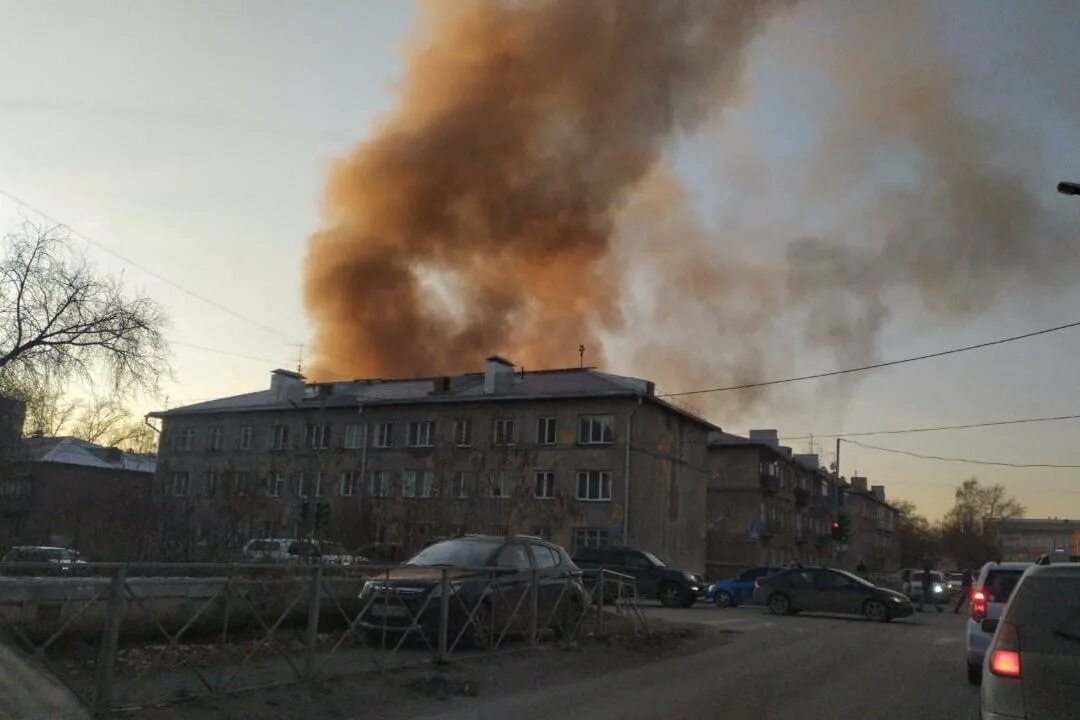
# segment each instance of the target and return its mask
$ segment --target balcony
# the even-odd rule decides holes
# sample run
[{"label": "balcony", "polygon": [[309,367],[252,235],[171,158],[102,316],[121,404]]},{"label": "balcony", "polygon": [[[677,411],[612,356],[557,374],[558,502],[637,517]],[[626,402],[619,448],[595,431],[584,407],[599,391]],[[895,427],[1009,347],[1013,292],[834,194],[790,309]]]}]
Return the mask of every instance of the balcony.
[{"label": "balcony", "polygon": [[768,493],[777,493],[780,489],[780,481],[778,477],[762,473],[759,477],[760,486],[762,491]]}]

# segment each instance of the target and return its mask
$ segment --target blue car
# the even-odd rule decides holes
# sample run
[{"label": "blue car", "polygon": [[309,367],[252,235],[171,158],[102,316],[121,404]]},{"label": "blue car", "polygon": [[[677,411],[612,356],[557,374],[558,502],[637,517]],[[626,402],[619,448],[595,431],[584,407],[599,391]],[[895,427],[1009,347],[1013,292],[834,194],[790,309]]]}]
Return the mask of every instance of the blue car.
[{"label": "blue car", "polygon": [[706,596],[706,602],[713,602],[719,607],[734,607],[745,602],[752,602],[753,590],[757,579],[775,574],[782,571],[783,567],[771,566],[763,566],[749,569],[733,577],[715,582],[708,590]]}]

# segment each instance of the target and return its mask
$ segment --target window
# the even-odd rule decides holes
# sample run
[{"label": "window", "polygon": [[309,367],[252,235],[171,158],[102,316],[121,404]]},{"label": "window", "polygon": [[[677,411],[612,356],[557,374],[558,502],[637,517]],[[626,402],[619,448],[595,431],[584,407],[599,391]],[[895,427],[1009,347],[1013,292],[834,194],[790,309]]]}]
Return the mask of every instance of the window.
[{"label": "window", "polygon": [[190,474],[185,471],[181,472],[173,472],[172,495],[179,497],[185,497],[190,495]]},{"label": "window", "polygon": [[249,451],[253,449],[254,445],[254,430],[252,426],[242,426],[240,429],[240,437],[239,442],[240,450],[245,451]]},{"label": "window", "polygon": [[317,471],[314,476],[314,480],[313,489],[315,498],[320,498],[324,496],[324,491],[322,473]]},{"label": "window", "polygon": [[535,474],[535,497],[541,499],[547,499],[554,498],[554,472],[548,471],[537,471]]},{"label": "window", "polygon": [[387,421],[376,424],[375,432],[374,447],[379,448],[389,448],[393,447],[393,421]]},{"label": "window", "polygon": [[582,415],[579,419],[579,436],[578,440],[580,444],[610,444],[614,442],[614,415]]},{"label": "window", "polygon": [[223,429],[219,426],[214,426],[210,428],[209,435],[209,449],[212,451],[220,451],[223,446],[223,440],[224,436]]},{"label": "window", "polygon": [[178,428],[173,432],[172,441],[172,450],[180,452],[189,452],[193,450],[195,433],[194,428]]},{"label": "window", "polygon": [[350,423],[345,426],[344,448],[349,449],[358,449],[364,447],[366,438],[366,425],[359,423]]},{"label": "window", "polygon": [[371,472],[371,488],[370,493],[371,497],[388,497],[389,493],[389,487],[390,473],[386,470],[379,470]]},{"label": "window", "polygon": [[434,445],[434,433],[435,423],[432,421],[412,421],[408,423],[408,434],[407,443],[409,447],[430,447]]},{"label": "window", "polygon": [[344,472],[341,476],[341,485],[340,494],[344,497],[350,497],[356,494],[356,488],[359,477],[359,473],[349,472]]},{"label": "window", "polygon": [[530,569],[530,561],[524,546],[518,543],[514,543],[505,546],[500,550],[495,560],[495,565],[501,568],[510,568],[522,570],[526,570]]},{"label": "window", "polygon": [[536,442],[540,445],[554,445],[557,441],[557,421],[555,417],[540,417],[537,422],[537,435]]},{"label": "window", "polygon": [[287,449],[289,434],[289,429],[287,425],[275,425],[273,429],[273,435],[272,450],[281,451]]},{"label": "window", "polygon": [[271,473],[267,479],[267,494],[271,497],[281,497],[285,489],[286,479],[282,473]]},{"label": "window", "polygon": [[490,483],[489,488],[491,497],[503,498],[507,498],[511,496],[511,484],[509,472],[505,470],[493,470],[490,474]]},{"label": "window", "polygon": [[464,418],[455,420],[454,425],[454,444],[458,447],[468,447],[472,445],[472,423],[470,419]]},{"label": "window", "polygon": [[449,491],[451,497],[464,498],[468,498],[468,475],[466,471],[455,471],[451,477],[451,481]]},{"label": "window", "polygon": [[213,497],[215,493],[216,479],[216,472],[212,470],[208,470],[203,472],[203,484],[202,493],[204,497]]},{"label": "window", "polygon": [[15,540],[21,537],[25,529],[25,516],[20,515],[18,516],[9,516],[7,519],[7,535],[9,539]]},{"label": "window", "polygon": [[248,492],[250,480],[250,473],[247,471],[239,471],[234,474],[233,481],[233,490],[236,495],[244,495]]},{"label": "window", "polygon": [[433,471],[410,470],[406,470],[403,477],[402,492],[402,497],[411,497],[424,498],[431,497],[432,486],[434,477]]},{"label": "window", "polygon": [[580,527],[574,529],[574,548],[577,550],[588,548],[600,548],[609,545],[609,532],[607,528],[591,527]]},{"label": "window", "polygon": [[554,551],[547,547],[541,545],[529,544],[528,549],[532,557],[534,567],[538,569],[548,569],[556,567],[559,563],[559,557]]},{"label": "window", "polygon": [[494,430],[493,443],[498,446],[514,445],[515,439],[515,420],[512,418],[496,418],[494,425]]},{"label": "window", "polygon": [[577,476],[577,499],[587,501],[607,501],[611,499],[611,473],[607,471],[578,471]]},{"label": "window", "polygon": [[304,472],[297,473],[296,484],[296,497],[304,499],[308,497],[306,484],[308,479]]},{"label": "window", "polygon": [[330,428],[329,424],[313,424],[309,423],[306,428],[306,446],[312,449],[324,449],[329,446]]}]

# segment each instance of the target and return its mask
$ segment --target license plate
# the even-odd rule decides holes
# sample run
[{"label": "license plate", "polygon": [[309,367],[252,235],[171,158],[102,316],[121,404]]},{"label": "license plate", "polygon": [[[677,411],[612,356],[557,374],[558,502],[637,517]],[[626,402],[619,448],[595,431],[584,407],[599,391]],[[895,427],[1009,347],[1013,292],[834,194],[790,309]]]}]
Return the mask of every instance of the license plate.
[{"label": "license plate", "polygon": [[402,618],[409,616],[405,607],[393,605],[373,605],[369,610],[369,614],[373,616]]}]

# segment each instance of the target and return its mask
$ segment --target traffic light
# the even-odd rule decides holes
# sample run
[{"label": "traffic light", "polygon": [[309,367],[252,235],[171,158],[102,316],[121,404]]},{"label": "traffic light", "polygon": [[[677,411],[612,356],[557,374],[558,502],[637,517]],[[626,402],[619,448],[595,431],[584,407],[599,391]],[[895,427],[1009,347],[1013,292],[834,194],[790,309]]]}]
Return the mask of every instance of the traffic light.
[{"label": "traffic light", "polygon": [[842,539],[841,534],[841,523],[837,520],[833,520],[831,527],[831,536],[832,540],[836,541],[840,541]]}]

